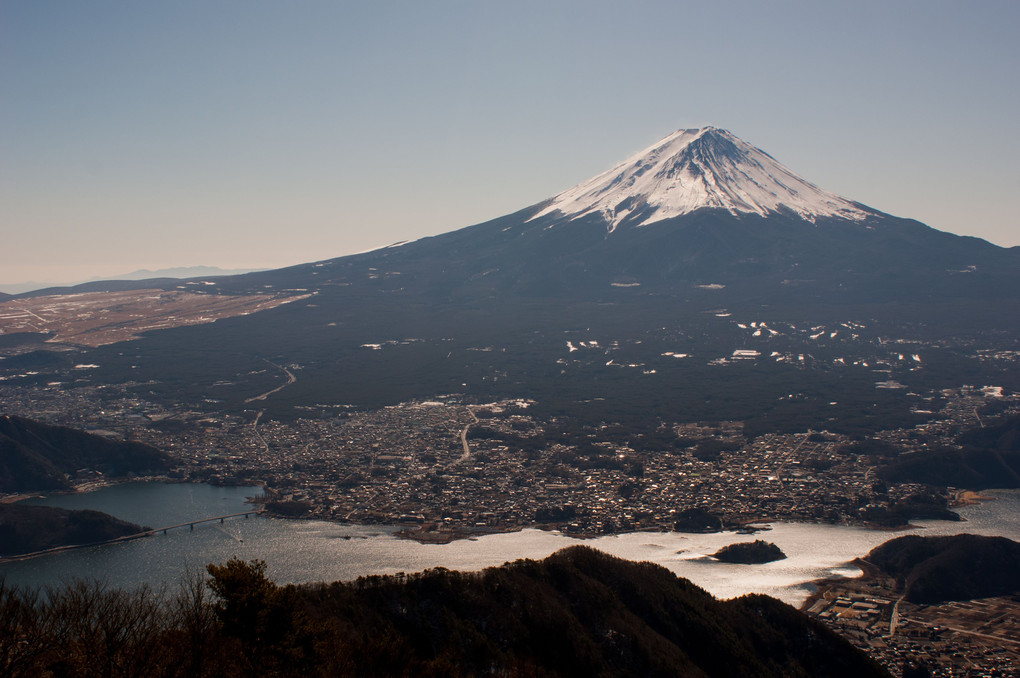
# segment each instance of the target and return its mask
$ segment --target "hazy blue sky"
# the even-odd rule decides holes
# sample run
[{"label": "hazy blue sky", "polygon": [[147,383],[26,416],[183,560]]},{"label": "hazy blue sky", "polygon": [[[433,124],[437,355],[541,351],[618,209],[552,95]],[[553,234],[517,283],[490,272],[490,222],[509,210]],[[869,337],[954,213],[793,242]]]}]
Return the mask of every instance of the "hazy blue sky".
[{"label": "hazy blue sky", "polygon": [[169,266],[275,267],[350,253],[482,222],[547,198],[603,170],[678,128],[711,125],[727,128],[822,187],[888,212],[1007,246],[1020,245],[1015,196],[1020,186],[1020,1],[763,2],[433,1],[312,2],[184,0],[149,2],[0,0],[0,282],[63,281]]}]

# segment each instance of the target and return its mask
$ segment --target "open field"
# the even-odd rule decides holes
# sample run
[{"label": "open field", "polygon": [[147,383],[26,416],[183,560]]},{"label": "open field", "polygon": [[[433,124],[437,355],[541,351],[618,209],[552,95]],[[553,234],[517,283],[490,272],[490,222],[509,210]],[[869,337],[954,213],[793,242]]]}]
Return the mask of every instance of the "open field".
[{"label": "open field", "polygon": [[306,297],[275,294],[243,295],[210,294],[179,290],[141,289],[123,291],[93,292],[14,299],[0,304],[0,334],[27,333],[43,333],[51,335],[46,342],[95,347],[135,339],[143,332],[187,325],[210,323],[220,319],[253,313]]}]

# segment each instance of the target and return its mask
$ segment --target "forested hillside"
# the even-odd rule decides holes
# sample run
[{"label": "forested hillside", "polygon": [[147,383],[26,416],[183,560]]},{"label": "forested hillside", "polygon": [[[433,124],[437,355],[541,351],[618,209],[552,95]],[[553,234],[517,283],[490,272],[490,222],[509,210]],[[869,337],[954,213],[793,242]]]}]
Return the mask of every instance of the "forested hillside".
[{"label": "forested hillside", "polygon": [[1020,593],[1020,544],[1007,538],[961,534],[947,537],[925,537],[910,535],[891,540],[872,550],[865,559],[896,578],[907,600],[916,603],[933,604],[953,600],[964,600]]},{"label": "forested hillside", "polygon": [[168,458],[156,448],[142,443],[111,440],[79,430],[46,424],[17,416],[0,416],[0,492],[17,492],[60,489],[70,487],[65,474],[72,474],[81,469],[95,470],[110,476],[122,476],[131,473],[142,474],[166,471],[169,467]]},{"label": "forested hillside", "polygon": [[841,676],[857,678],[887,675],[874,662],[833,633],[781,602],[757,594],[723,602],[657,565],[620,560],[585,547],[571,547],[540,561],[518,561],[474,574],[435,569],[417,575],[373,576],[352,582],[299,586],[277,586],[266,577],[264,563],[235,561],[209,566],[208,590],[200,579],[192,579],[176,594],[167,598],[146,589],[128,592],[80,582],[50,592],[46,601],[0,585],[0,673],[9,676],[85,675],[152,676],[505,676]]}]

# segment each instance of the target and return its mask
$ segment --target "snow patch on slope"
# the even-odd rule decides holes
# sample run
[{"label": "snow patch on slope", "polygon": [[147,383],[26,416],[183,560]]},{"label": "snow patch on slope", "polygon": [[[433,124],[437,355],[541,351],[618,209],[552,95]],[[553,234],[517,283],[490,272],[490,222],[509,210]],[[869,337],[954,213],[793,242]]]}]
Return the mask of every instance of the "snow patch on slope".
[{"label": "snow patch on slope", "polygon": [[558,195],[531,219],[559,213],[573,220],[591,214],[599,214],[609,223],[609,233],[622,223],[634,226],[646,225],[706,208],[724,209],[733,214],[748,213],[763,215],[788,211],[812,222],[819,217],[836,217],[860,221],[876,214],[860,205],[817,187],[786,168],[766,153],[720,128],[682,129],[613,168]]}]

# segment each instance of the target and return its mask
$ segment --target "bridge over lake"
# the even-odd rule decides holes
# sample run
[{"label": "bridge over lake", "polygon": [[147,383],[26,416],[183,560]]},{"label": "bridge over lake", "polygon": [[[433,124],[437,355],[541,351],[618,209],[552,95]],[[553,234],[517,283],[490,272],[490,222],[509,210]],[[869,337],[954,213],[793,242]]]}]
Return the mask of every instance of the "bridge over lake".
[{"label": "bridge over lake", "polygon": [[152,529],[134,535],[130,535],[109,541],[113,542],[148,536],[158,533],[166,534],[170,530],[187,527],[193,531],[195,526],[203,523],[218,522],[222,524],[226,519],[242,517],[246,519],[253,515],[259,515],[262,509],[251,510],[251,511],[235,513],[184,522],[174,525]]},{"label": "bridge over lake", "polygon": [[251,516],[257,516],[261,514],[262,508],[248,511],[192,520],[162,527],[146,529],[140,532],[108,540],[83,544],[74,544],[55,547],[38,551],[0,558],[0,563],[24,560],[40,556],[48,555],[66,551],[129,541],[159,534],[165,534],[170,530],[186,528],[193,531],[196,525],[207,523],[224,523],[227,519],[242,518],[247,519]]}]

